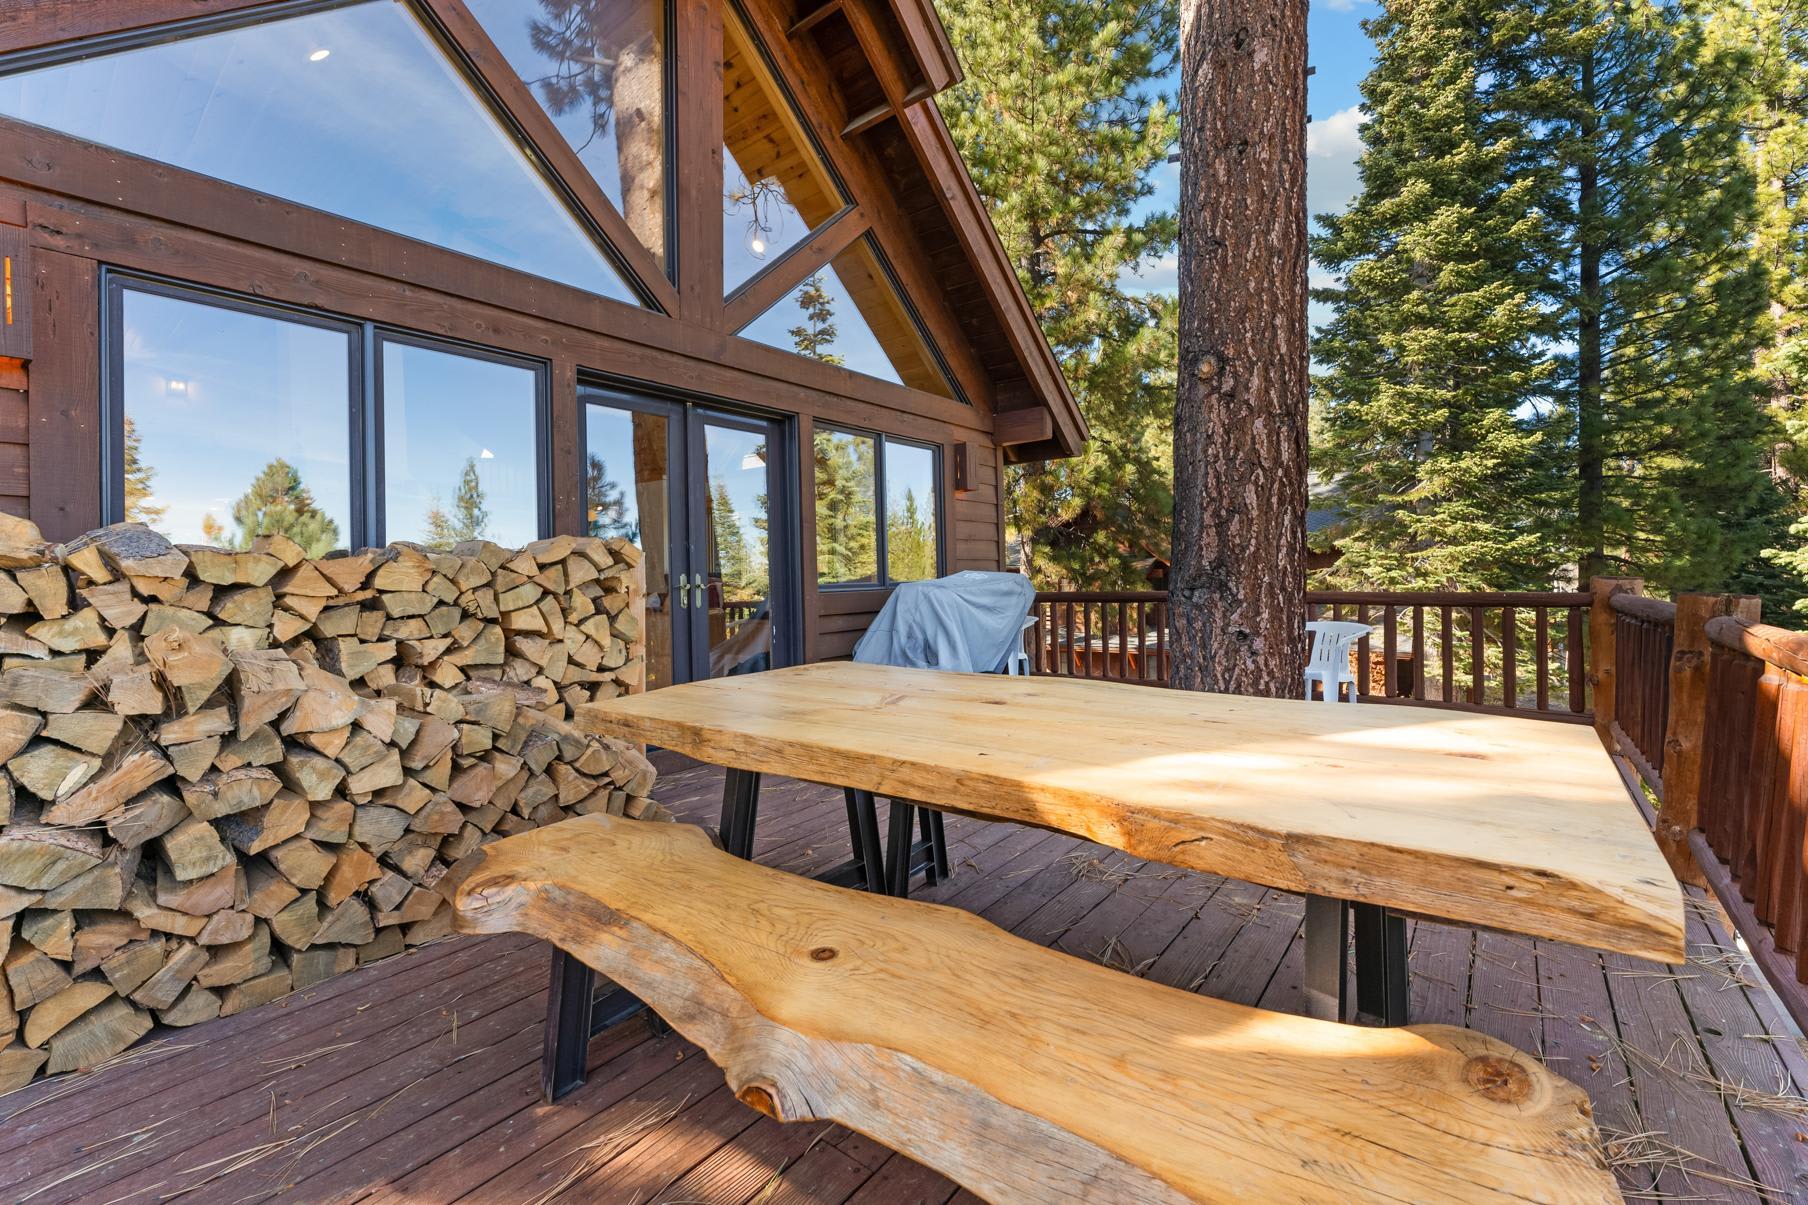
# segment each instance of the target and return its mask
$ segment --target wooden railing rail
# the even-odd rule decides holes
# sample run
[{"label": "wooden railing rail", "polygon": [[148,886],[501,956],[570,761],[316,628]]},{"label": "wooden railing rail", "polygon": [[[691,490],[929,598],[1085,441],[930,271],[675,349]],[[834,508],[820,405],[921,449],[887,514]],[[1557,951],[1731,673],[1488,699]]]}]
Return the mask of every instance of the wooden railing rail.
[{"label": "wooden railing rail", "polygon": [[1700,701],[1701,743],[1700,785],[1692,815],[1672,818],[1689,833],[1690,846],[1700,870],[1732,916],[1753,955],[1799,1024],[1808,1025],[1808,878],[1803,853],[1808,836],[1808,636],[1757,623],[1755,599],[1745,606],[1705,618],[1701,624],[1706,665]]},{"label": "wooden railing rail", "polygon": [[1615,704],[1609,719],[1613,740],[1657,795],[1662,798],[1670,692],[1670,680],[1677,606],[1673,603],[1629,592],[1608,592],[1607,601],[1614,614]]},{"label": "wooden railing rail", "polygon": [[[1354,620],[1373,624],[1377,634],[1360,641],[1354,656],[1358,700],[1521,714],[1585,723],[1587,715],[1587,616],[1594,596],[1579,592],[1432,592],[1308,591],[1305,598],[1313,618]],[[1033,674],[1166,684],[1169,676],[1168,595],[1154,591],[1066,591],[1039,593],[1035,605],[1036,624],[1025,636]]]}]

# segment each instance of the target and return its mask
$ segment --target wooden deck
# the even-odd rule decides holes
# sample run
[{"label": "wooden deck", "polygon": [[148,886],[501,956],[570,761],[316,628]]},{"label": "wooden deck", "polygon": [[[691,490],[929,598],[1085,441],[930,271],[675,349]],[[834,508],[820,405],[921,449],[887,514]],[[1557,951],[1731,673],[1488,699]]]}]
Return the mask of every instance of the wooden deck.
[{"label": "wooden deck", "polygon": [[[260,1201],[513,1202],[940,1202],[973,1197],[864,1137],[830,1125],[779,1126],[734,1101],[716,1068],[686,1043],[631,1021],[592,1043],[590,1083],[554,1107],[537,1097],[547,948],[520,938],[452,939],[321,985],[260,1010],[169,1035],[92,1074],[47,1082],[0,1099],[0,1200],[34,1202]],[[1672,969],[1547,943],[1430,924],[1413,927],[1413,1018],[1472,1026],[1535,1052],[1591,1093],[1621,1181],[1633,1199],[1808,1201],[1808,1053],[1743,963],[1710,903],[1690,907],[1690,964]],[[1167,869],[1043,831],[950,818],[954,879],[921,895],[971,910],[1028,938],[1166,983],[1280,1010],[1298,1011],[1300,899],[1240,882]],[[847,856],[841,793],[787,780],[767,780],[758,843],[759,860],[807,872]],[[714,823],[720,773],[698,766],[664,776],[658,796],[686,818]]]}]

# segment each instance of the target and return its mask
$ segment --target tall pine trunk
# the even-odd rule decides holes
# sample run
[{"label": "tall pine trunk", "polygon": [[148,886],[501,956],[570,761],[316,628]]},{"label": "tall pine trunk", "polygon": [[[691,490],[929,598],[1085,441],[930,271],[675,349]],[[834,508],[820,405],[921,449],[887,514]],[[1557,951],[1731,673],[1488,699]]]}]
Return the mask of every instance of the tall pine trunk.
[{"label": "tall pine trunk", "polygon": [[1306,322],[1307,264],[1305,198],[1306,0],[1182,0],[1179,373],[1174,438],[1175,508],[1171,586],[1174,684],[1189,689],[1274,696],[1298,696],[1303,668],[1308,365]]},{"label": "tall pine trunk", "polygon": [[1582,60],[1580,138],[1577,187],[1578,241],[1578,315],[1576,392],[1578,493],[1577,498],[1578,548],[1582,551],[1577,577],[1580,583],[1607,572],[1605,542],[1605,417],[1603,404],[1602,289],[1601,203],[1599,193],[1599,118],[1595,115],[1596,91],[1593,51]]}]

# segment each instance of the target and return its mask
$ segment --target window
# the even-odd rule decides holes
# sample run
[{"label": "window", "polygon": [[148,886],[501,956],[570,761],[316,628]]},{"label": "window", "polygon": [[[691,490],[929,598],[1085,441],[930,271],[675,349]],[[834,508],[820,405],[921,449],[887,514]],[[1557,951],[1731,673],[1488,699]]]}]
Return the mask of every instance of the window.
[{"label": "window", "polygon": [[880,436],[821,429],[814,434],[817,569],[820,585],[882,585],[932,578],[940,573],[939,456],[935,448]]},{"label": "window", "polygon": [[385,538],[445,547],[479,537],[513,548],[532,541],[540,534],[538,404],[542,391],[539,368],[384,336],[381,341],[379,391],[382,401]]},{"label": "window", "polygon": [[524,5],[518,0],[467,0],[468,6],[539,103],[561,135],[645,246],[662,265],[666,262],[667,215],[667,16],[665,0],[579,0],[543,5]]},{"label": "window", "polygon": [[514,547],[545,532],[544,364],[459,347],[370,326],[112,274],[107,277],[110,429],[107,518],[144,523],[177,542],[246,548],[257,535],[279,533],[292,537],[312,554],[399,539],[448,548],[461,539],[483,538]]},{"label": "window", "polygon": [[901,300],[868,237],[855,242],[738,333],[744,338],[946,397],[953,396],[948,380],[913,316]]},{"label": "window", "polygon": [[315,556],[354,540],[350,400],[354,391],[355,328],[301,321],[293,317],[130,288],[119,293],[115,335],[120,423],[115,473],[121,488],[114,516],[155,528],[176,542],[248,546],[252,537],[271,532],[288,534]]},{"label": "window", "polygon": [[623,301],[636,299],[590,232],[578,220],[498,118],[401,0],[366,1],[72,59],[0,77],[0,113]]},{"label": "window", "polygon": [[724,7],[724,144],[723,148],[724,286],[729,294],[843,208],[846,202],[752,38],[729,6]]}]

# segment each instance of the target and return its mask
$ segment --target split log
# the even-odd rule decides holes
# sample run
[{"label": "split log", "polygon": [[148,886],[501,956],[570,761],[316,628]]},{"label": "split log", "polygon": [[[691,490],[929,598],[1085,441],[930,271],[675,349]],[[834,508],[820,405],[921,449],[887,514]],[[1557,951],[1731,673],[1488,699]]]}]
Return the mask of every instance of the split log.
[{"label": "split log", "polygon": [[[714,848],[701,829],[587,816],[491,845],[457,894],[460,924],[468,932],[524,931],[554,942],[639,996],[722,1065],[738,1099],[782,1121],[835,1121],[864,1132],[992,1200],[1067,1202],[1072,1200],[1539,1199],[1618,1201],[1583,1092],[1511,1046],[1475,1032],[1434,1025],[1381,1029],[1342,1025],[1203,998],[1037,946],[956,909],[843,890],[734,858]],[[962,965],[986,968],[979,977],[948,973]]]},{"label": "split log", "polygon": [[72,1023],[50,1040],[49,1058],[44,1073],[53,1075],[79,1069],[87,1069],[120,1053],[150,1030],[152,1023],[150,1016],[114,996]]}]

